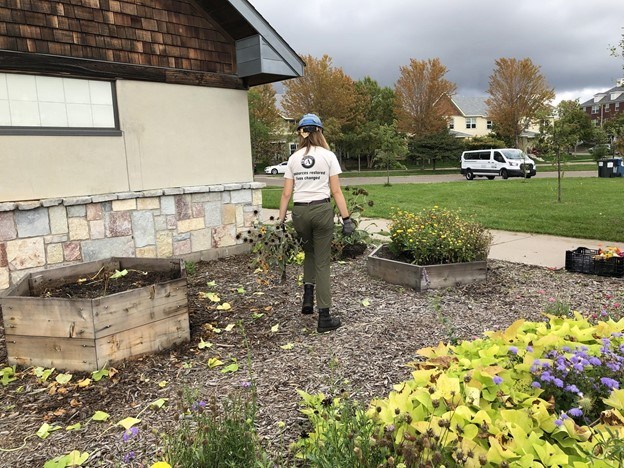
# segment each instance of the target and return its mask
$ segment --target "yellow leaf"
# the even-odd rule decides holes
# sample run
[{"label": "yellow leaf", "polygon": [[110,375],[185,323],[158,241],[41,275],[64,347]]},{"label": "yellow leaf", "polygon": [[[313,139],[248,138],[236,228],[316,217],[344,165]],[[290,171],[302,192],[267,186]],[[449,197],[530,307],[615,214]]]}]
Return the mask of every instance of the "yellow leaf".
[{"label": "yellow leaf", "polygon": [[118,422],[117,425],[119,425],[123,427],[127,430],[134,426],[135,425],[141,422],[141,420],[136,418],[130,417],[128,417]]},{"label": "yellow leaf", "polygon": [[77,450],[74,450],[67,455],[67,459],[68,465],[66,466],[79,466],[83,464],[89,458],[90,454],[86,452],[81,452]]},{"label": "yellow leaf", "polygon": [[95,412],[91,419],[95,421],[104,421],[108,420],[110,416],[108,413],[101,411],[97,410],[99,411],[95,411]]},{"label": "yellow leaf", "polygon": [[78,383],[78,387],[83,388],[87,387],[91,384],[92,380],[88,378],[87,378],[80,380]]},{"label": "yellow leaf", "polygon": [[214,345],[212,343],[204,341],[203,338],[200,338],[200,342],[197,347],[200,349],[203,349],[210,348]]},{"label": "yellow leaf", "polygon": [[60,384],[63,385],[68,383],[72,378],[73,377],[72,374],[68,374],[62,373],[57,375],[55,380]]},{"label": "yellow leaf", "polygon": [[155,409],[159,409],[165,404],[168,399],[166,398],[161,398],[159,399],[154,401],[149,404],[149,407]]},{"label": "yellow leaf", "polygon": [[228,311],[226,310],[231,310],[231,305],[227,302],[225,302],[217,306],[217,310],[223,310]]},{"label": "yellow leaf", "polygon": [[370,306],[370,302],[368,298],[366,298],[361,302],[363,306],[367,307]]},{"label": "yellow leaf", "polygon": [[288,344],[282,345],[280,347],[281,349],[288,350],[292,349],[295,346],[291,343],[286,343]]},{"label": "yellow leaf", "polygon": [[171,465],[166,462],[160,461],[153,464],[152,464],[150,468],[171,468]]},{"label": "yellow leaf", "polygon": [[81,429],[81,423],[77,423],[66,427],[65,430],[68,431],[78,430]]},{"label": "yellow leaf", "polygon": [[275,324],[275,325],[271,327],[271,331],[272,333],[276,333],[279,329],[279,324]]},{"label": "yellow leaf", "polygon": [[208,359],[207,364],[209,368],[214,368],[223,365],[223,362],[217,358],[215,357]]},{"label": "yellow leaf", "polygon": [[229,324],[225,327],[225,331],[228,332],[232,331],[235,326],[235,324]]},{"label": "yellow leaf", "polygon": [[168,385],[168,381],[164,381],[164,380],[158,383],[159,387],[163,388],[167,386]]},{"label": "yellow leaf", "polygon": [[200,291],[199,296],[204,299],[208,299],[213,302],[220,302],[220,298],[216,293],[210,292],[201,292]]}]

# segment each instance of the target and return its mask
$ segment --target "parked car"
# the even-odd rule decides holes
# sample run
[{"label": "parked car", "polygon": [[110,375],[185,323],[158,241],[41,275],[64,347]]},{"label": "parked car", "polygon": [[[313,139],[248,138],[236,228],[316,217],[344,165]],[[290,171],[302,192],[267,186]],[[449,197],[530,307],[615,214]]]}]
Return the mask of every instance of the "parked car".
[{"label": "parked car", "polygon": [[281,174],[285,173],[287,164],[287,161],[283,162],[279,164],[265,167],[264,171],[266,174],[270,174],[274,175]]},{"label": "parked car", "polygon": [[530,178],[536,174],[536,165],[534,161],[521,150],[512,148],[505,148],[503,149],[489,149],[466,151],[463,152],[461,158],[461,167],[460,172],[467,180],[471,180],[478,176],[481,177],[486,177],[491,180],[500,175],[504,179],[511,177],[521,177]]}]

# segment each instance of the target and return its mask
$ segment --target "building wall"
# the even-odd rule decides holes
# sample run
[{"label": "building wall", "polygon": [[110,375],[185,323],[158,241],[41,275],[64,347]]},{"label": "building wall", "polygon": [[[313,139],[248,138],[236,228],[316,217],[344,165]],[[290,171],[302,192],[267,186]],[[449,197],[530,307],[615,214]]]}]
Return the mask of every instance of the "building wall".
[{"label": "building wall", "polygon": [[0,293],[29,273],[44,269],[113,257],[140,257],[163,258],[180,257],[193,260],[207,260],[249,250],[237,234],[248,230],[258,218],[262,203],[261,190],[264,184],[251,182],[240,184],[225,184],[116,193],[83,197],[72,197],[17,203],[0,203]]},{"label": "building wall", "polygon": [[0,168],[0,203],[51,198],[85,196],[120,192],[250,181],[253,177],[252,173],[247,98],[247,91],[239,90],[122,80],[117,80],[116,87],[121,136],[100,137],[0,135]]},{"label": "building wall", "polygon": [[487,129],[487,119],[483,117],[476,117],[476,128],[466,128],[466,118],[462,116],[451,116],[454,124],[454,130],[471,135],[471,137],[485,136],[491,133],[491,129]]}]

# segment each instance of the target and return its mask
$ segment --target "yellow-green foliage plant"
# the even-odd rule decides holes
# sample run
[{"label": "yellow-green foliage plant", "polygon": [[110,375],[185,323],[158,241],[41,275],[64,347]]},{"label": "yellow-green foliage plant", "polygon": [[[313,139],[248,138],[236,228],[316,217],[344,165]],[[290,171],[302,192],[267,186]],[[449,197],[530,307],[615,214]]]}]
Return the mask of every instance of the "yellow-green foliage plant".
[{"label": "yellow-green foliage plant", "polygon": [[[371,401],[366,413],[377,429],[364,431],[368,439],[367,449],[386,460],[383,464],[377,458],[375,466],[418,467],[422,466],[511,467],[624,467],[624,389],[618,388],[624,380],[624,319],[592,323],[576,312],[572,317],[548,316],[545,322],[517,321],[504,331],[486,332],[483,338],[418,350],[420,360],[412,363],[412,378],[394,386],[394,390],[385,398]],[[300,443],[304,459],[309,447],[332,443],[328,428],[337,427],[332,417],[341,413],[334,406],[340,403],[335,399],[303,395],[305,410],[315,429],[309,434],[315,444]],[[321,400],[329,403],[330,412],[323,412]],[[352,428],[343,436],[358,439]],[[368,428],[367,423],[359,418],[359,426]]]},{"label": "yellow-green foliage plant", "polygon": [[[557,365],[557,361],[546,357],[555,349],[573,356],[573,350],[582,348],[588,356],[602,356],[601,365],[587,365],[583,370],[588,373],[606,365],[606,339],[611,343],[609,365],[624,360],[623,320],[602,322],[593,325],[576,312],[573,318],[549,316],[548,322],[526,322],[520,319],[504,331],[486,333],[486,338],[462,342],[458,345],[422,349],[418,353],[424,360],[413,363],[412,379],[397,385],[387,398],[373,401],[367,414],[387,432],[392,432],[394,446],[408,466],[419,466],[418,460],[451,458],[465,466],[551,467],[620,466],[621,448],[613,438],[624,438],[624,391],[612,382],[607,397],[594,402],[595,394],[584,393],[571,400],[571,408],[559,408],[554,395],[541,388],[535,364]],[[596,421],[581,425],[569,414],[578,415],[578,407],[587,411],[595,404],[602,404],[604,408]],[[597,378],[594,393],[599,394],[605,386]],[[615,375],[621,381],[624,374],[621,366]],[[562,382],[562,387],[571,387],[575,382]],[[615,450],[610,450],[609,441],[615,442]]]}]

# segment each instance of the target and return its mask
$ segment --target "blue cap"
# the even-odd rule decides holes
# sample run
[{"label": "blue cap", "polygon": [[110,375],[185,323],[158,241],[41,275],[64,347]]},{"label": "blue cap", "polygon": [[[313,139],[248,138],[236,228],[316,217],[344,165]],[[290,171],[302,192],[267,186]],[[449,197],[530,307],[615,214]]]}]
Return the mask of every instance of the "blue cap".
[{"label": "blue cap", "polygon": [[299,122],[297,129],[298,129],[305,126],[315,126],[321,128],[323,128],[322,122],[318,116],[314,114],[305,114]]}]

